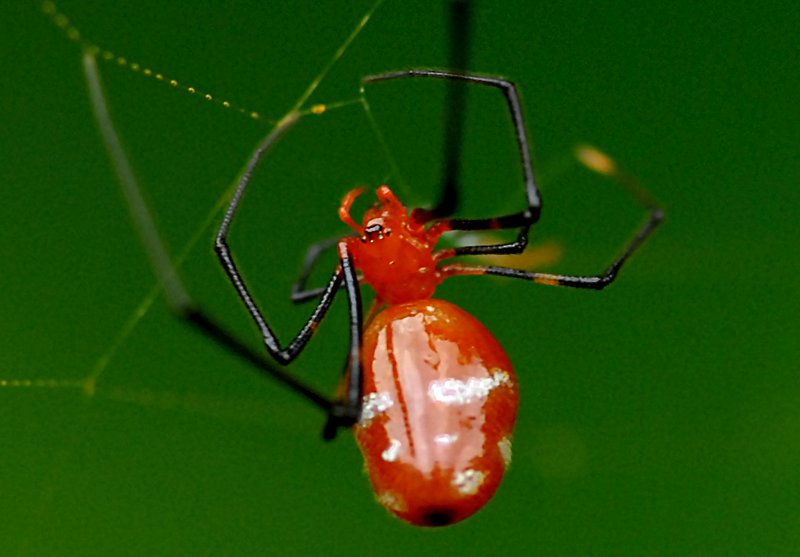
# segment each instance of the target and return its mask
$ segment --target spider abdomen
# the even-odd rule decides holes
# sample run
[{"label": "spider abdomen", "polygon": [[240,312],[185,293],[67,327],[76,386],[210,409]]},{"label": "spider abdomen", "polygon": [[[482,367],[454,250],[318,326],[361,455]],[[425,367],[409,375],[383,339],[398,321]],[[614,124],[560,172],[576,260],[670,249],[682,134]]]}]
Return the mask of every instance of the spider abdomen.
[{"label": "spider abdomen", "polygon": [[517,383],[509,359],[497,341],[479,321],[454,305],[440,300],[429,299],[388,307],[369,324],[364,335],[362,358],[365,371],[363,416],[355,429],[356,438],[364,456],[368,474],[379,501],[400,518],[417,525],[434,526],[449,524],[462,520],[480,509],[496,491],[511,455],[510,439],[518,405]]}]

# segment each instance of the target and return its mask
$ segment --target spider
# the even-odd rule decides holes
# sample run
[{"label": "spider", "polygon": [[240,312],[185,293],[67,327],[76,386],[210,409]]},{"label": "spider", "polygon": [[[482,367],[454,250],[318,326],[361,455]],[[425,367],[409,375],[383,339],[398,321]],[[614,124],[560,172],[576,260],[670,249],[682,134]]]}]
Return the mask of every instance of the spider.
[{"label": "spider", "polygon": [[[294,389],[328,414],[322,436],[331,440],[340,428],[352,428],[365,459],[366,468],[378,500],[391,512],[414,525],[441,526],[461,521],[479,510],[494,495],[511,457],[511,439],[518,403],[516,375],[502,346],[479,321],[455,305],[433,297],[437,285],[455,275],[492,275],[551,285],[600,290],[613,283],[620,268],[662,221],[663,211],[641,188],[625,180],[610,160],[593,151],[583,153],[591,167],[619,178],[644,206],[649,216],[617,258],[601,274],[584,276],[550,274],[502,266],[459,263],[460,256],[519,254],[527,248],[529,230],[540,218],[542,204],[530,154],[529,142],[517,87],[507,79],[462,71],[467,66],[469,2],[453,1],[450,18],[454,36],[450,70],[418,69],[385,73],[362,78],[363,85],[402,79],[424,79],[496,89],[503,95],[514,131],[523,178],[523,200],[518,212],[484,219],[461,219],[452,217],[458,203],[458,150],[464,87],[449,87],[448,146],[441,199],[433,208],[408,210],[386,184],[375,189],[376,203],[364,213],[360,223],[350,215],[354,200],[365,192],[360,187],[345,194],[338,215],[353,233],[311,245],[290,298],[297,303],[317,301],[310,317],[287,345],[279,341],[238,268],[227,239],[244,195],[261,160],[284,134],[292,129],[304,114],[295,110],[282,119],[252,153],[224,214],[213,247],[230,282],[259,331],[268,356],[282,366],[291,363],[307,345],[337,295],[343,290],[347,301],[350,344],[342,391],[334,399],[321,395],[246,346],[197,306],[185,289],[158,236],[111,121],[92,53],[83,55],[95,113],[147,249],[172,306],[180,316],[214,340]],[[436,248],[441,235],[455,232],[515,228],[517,237],[511,242]],[[306,288],[306,282],[321,253],[335,248],[339,260],[324,288]],[[360,289],[368,283],[376,293],[376,301],[365,320]]]}]

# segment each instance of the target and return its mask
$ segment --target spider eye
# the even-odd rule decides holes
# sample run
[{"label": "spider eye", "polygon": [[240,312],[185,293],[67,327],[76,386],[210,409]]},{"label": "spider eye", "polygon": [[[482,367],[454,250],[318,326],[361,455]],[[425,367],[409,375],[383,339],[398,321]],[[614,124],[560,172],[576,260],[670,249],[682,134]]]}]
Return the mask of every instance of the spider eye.
[{"label": "spider eye", "polygon": [[382,233],[383,229],[382,224],[378,223],[374,223],[367,226],[364,230],[365,234],[370,236]]},{"label": "spider eye", "polygon": [[384,226],[382,219],[376,219],[369,222],[364,228],[364,233],[361,239],[364,242],[373,242],[377,240],[382,240],[391,233],[391,229]]}]

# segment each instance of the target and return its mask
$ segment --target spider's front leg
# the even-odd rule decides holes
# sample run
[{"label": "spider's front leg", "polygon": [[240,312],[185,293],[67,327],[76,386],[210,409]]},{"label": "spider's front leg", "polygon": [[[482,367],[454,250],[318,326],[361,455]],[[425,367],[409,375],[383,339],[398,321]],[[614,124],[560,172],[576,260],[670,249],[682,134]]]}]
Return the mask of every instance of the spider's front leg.
[{"label": "spider's front leg", "polygon": [[[334,424],[333,433],[337,428],[351,425],[358,418],[360,397],[353,394],[360,388],[360,362],[352,357],[354,346],[360,346],[361,304],[356,277],[351,267],[348,254],[343,254],[341,265],[331,278],[321,300],[311,318],[286,351],[281,350],[273,334],[271,355],[282,363],[293,359],[312,335],[317,323],[323,317],[339,287],[344,283],[348,294],[351,325],[351,375],[354,387],[348,388],[346,402],[332,401],[274,364],[240,340],[217,319],[200,308],[186,288],[155,225],[151,210],[144,199],[142,191],[110,115],[107,101],[93,53],[86,52],[82,60],[94,116],[100,129],[103,141],[124,194],[133,223],[139,235],[154,272],[162,286],[169,306],[181,320],[238,357],[246,361],[261,373],[275,379],[330,415],[339,417],[328,422]],[[300,118],[297,114],[292,114],[279,124],[259,146],[250,160],[233,201],[226,214],[217,242],[221,259],[226,256],[231,270],[228,274],[238,291],[248,293],[234,266],[225,238],[236,207],[258,161],[270,146]],[[326,428],[327,437],[333,437],[330,428]],[[253,302],[252,308],[261,314]]]},{"label": "spider's front leg", "polygon": [[348,301],[350,330],[350,339],[348,383],[343,401],[332,403],[329,409],[329,418],[324,434],[326,438],[332,438],[338,427],[348,427],[356,422],[360,413],[362,378],[360,357],[362,318],[362,306],[357,276],[346,242],[338,241],[339,264],[319,296],[319,300],[310,317],[286,347],[282,347],[274,332],[267,322],[260,308],[253,298],[245,281],[237,267],[227,240],[231,225],[256,168],[264,156],[283,134],[291,128],[300,118],[300,113],[291,113],[279,123],[276,127],[257,147],[249,159],[226,211],[215,241],[215,250],[226,274],[259,330],[268,353],[278,362],[285,365],[294,360],[307,345],[330,307],[340,287],[344,285]]}]

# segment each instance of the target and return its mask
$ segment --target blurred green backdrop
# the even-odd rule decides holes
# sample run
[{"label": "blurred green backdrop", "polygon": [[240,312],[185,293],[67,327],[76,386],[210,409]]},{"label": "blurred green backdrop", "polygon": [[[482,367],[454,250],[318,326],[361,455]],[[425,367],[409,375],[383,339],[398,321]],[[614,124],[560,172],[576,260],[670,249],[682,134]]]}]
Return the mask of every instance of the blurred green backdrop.
[{"label": "blurred green backdrop", "polygon": [[[641,211],[613,186],[562,166],[574,144],[588,141],[607,151],[642,179],[667,208],[668,220],[610,290],[596,294],[471,277],[451,282],[440,292],[483,320],[507,348],[520,376],[523,397],[512,468],[493,502],[467,522],[439,531],[414,529],[390,517],[374,501],[349,434],[328,445],[320,441],[321,413],[176,322],[159,297],[116,339],[156,284],[129,220],[90,111],[77,47],[31,2],[12,0],[0,7],[2,242],[0,305],[0,553],[7,555],[354,555],[800,555],[800,402],[796,208],[800,200],[798,10],[794,2],[477,2],[473,70],[512,77],[521,87],[546,207],[534,239],[562,246],[565,255],[550,270],[587,274],[602,269],[639,221]],[[429,200],[441,163],[442,84],[401,82],[371,87],[366,94],[386,139],[383,147],[359,104],[307,119],[289,134],[264,164],[232,236],[237,255],[284,339],[296,329],[308,312],[285,301],[307,243],[343,230],[334,213],[343,193],[355,185],[390,181],[410,204]],[[62,0],[58,6],[90,40],[154,70],[277,120],[290,108],[371,6],[371,2],[194,2],[190,6],[151,0]],[[182,270],[194,294],[257,347],[259,340],[211,256],[212,229],[200,226],[268,127],[111,64],[100,65],[120,131],[173,253],[202,231]],[[439,2],[386,0],[309,101],[329,103],[357,98],[359,76],[388,70],[446,65],[445,7]],[[496,214],[519,206],[519,175],[511,132],[500,95],[471,90],[467,118],[464,215]],[[296,370],[325,389],[334,389],[347,344],[342,306],[338,303]],[[94,393],[76,386],[99,369]]]}]

